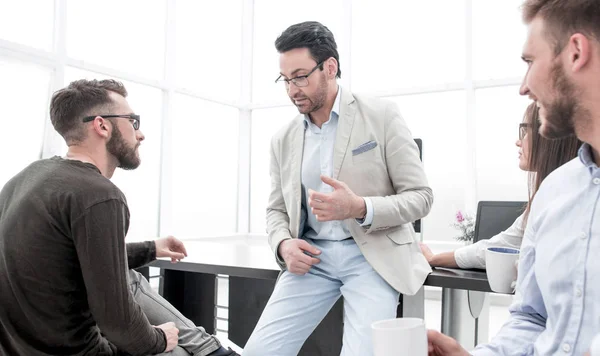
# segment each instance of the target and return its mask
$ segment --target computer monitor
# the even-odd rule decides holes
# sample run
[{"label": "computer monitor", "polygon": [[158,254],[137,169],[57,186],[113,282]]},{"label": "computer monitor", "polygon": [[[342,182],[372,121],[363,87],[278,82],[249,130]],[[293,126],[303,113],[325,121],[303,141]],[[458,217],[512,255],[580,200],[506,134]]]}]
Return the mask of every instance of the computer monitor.
[{"label": "computer monitor", "polygon": [[527,202],[519,201],[480,201],[478,204],[473,243],[484,239],[488,239],[509,228],[514,222],[524,211]]}]

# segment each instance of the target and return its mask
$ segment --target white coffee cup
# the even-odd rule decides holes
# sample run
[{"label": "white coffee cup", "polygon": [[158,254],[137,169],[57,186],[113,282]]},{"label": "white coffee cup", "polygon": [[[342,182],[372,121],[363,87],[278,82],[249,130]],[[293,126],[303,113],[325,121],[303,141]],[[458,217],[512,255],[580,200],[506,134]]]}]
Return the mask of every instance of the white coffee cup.
[{"label": "white coffee cup", "polygon": [[486,274],[491,288],[494,292],[510,294],[514,292],[513,282],[517,280],[517,273],[516,262],[518,261],[520,251],[514,248],[496,247],[488,247],[485,252],[486,264]]},{"label": "white coffee cup", "polygon": [[428,351],[427,336],[424,320],[417,318],[399,318],[383,320],[372,323],[374,356],[390,356],[399,355],[422,356],[427,356]]}]

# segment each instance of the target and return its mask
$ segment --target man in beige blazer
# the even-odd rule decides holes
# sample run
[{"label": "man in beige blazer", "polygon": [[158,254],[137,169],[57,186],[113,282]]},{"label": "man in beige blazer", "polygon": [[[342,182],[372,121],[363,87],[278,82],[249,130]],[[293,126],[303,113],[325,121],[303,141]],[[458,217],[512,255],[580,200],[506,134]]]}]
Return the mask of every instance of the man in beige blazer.
[{"label": "man in beige blazer", "polygon": [[282,83],[300,114],[273,137],[271,147],[271,190],[267,211],[267,226],[270,244],[280,265],[284,270],[262,315],[244,350],[244,355],[296,355],[304,342],[340,296],[344,296],[344,330],[342,355],[371,355],[372,351],[370,324],[375,321],[395,317],[399,293],[413,295],[418,291],[431,270],[416,241],[412,222],[426,216],[434,200],[419,158],[418,148],[393,102],[353,94],[336,84],[341,74],[337,47],[332,33],[319,22],[304,22],[290,27],[277,39],[276,46],[280,56],[280,75],[277,81]]}]

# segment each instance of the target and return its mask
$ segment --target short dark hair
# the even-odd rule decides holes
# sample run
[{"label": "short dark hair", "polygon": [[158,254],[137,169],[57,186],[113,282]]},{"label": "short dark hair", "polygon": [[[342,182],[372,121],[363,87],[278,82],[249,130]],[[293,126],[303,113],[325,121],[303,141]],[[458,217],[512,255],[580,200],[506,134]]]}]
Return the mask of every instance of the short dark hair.
[{"label": "short dark hair", "polygon": [[525,23],[530,23],[535,17],[540,16],[546,23],[545,34],[554,46],[554,51],[555,55],[559,54],[567,43],[568,39],[575,33],[581,33],[587,36],[600,40],[600,2],[597,0],[525,0],[522,6],[523,14],[523,19]]},{"label": "short dark hair", "polygon": [[127,91],[122,83],[118,81],[110,79],[106,80],[87,80],[83,79],[72,82],[65,88],[59,90],[53,94],[50,106],[50,119],[56,131],[64,138],[68,145],[77,144],[85,139],[85,132],[83,128],[82,118],[86,116],[100,114],[109,114],[113,104],[113,100],[109,97],[109,92],[114,92],[127,98]]},{"label": "short dark hair", "polygon": [[283,53],[298,48],[308,48],[312,58],[319,64],[331,57],[335,58],[338,64],[337,78],[341,78],[341,72],[337,47],[333,34],[327,27],[316,21],[307,21],[290,26],[276,39],[275,46],[278,52]]}]

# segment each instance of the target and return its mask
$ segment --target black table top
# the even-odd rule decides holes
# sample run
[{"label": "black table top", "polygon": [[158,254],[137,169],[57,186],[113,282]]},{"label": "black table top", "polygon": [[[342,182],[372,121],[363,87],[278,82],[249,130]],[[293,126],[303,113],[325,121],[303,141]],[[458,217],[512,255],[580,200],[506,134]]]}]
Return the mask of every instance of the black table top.
[{"label": "black table top", "polygon": [[[209,274],[221,274],[238,277],[265,279],[276,279],[281,271],[274,259],[274,255],[263,239],[253,238],[243,235],[236,236],[190,240],[184,240],[188,255],[185,259],[177,263],[172,263],[168,260],[157,260],[151,263],[150,266],[166,269]],[[484,270],[467,270],[444,268],[434,268],[432,273],[426,278],[425,285],[447,288],[460,289],[485,292],[492,292],[488,283],[486,274]]]},{"label": "black table top", "polygon": [[484,292],[492,292],[487,277],[485,270],[471,269],[465,270],[461,269],[441,268],[434,268],[432,273],[426,278],[425,285],[456,289],[460,289]]}]

